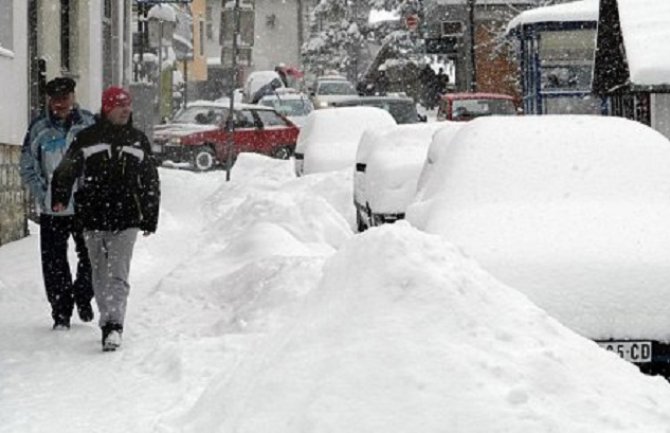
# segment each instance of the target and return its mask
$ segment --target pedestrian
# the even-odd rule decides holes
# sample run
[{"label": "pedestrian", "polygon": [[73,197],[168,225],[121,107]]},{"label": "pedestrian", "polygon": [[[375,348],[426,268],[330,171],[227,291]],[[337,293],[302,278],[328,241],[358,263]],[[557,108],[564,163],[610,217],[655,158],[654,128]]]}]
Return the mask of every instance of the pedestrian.
[{"label": "pedestrian", "polygon": [[95,124],[80,132],[76,137],[54,174],[52,182],[53,188],[52,206],[55,211],[64,208],[75,182],[80,180],[75,196],[76,211],[81,220],[92,266],[93,288],[100,315],[99,324],[102,331],[102,351],[115,351],[121,344],[130,285],[128,281],[131,258],[138,231],[147,236],[156,231],[159,211],[160,189],[158,173],[148,138],[144,133],[132,126],[131,96],[124,88],[112,86],[103,91],[101,112]]},{"label": "pedestrian", "polygon": [[421,97],[422,102],[425,108],[432,111],[435,107],[435,98],[433,94],[435,87],[436,75],[433,69],[429,64],[425,64],[421,70],[419,74]]},{"label": "pedestrian", "polygon": [[389,79],[386,73],[386,66],[384,65],[379,66],[375,84],[375,88],[377,95],[384,96],[387,94],[389,85]]},{"label": "pedestrian", "polygon": [[[63,197],[63,208],[58,211],[53,211],[50,204],[52,189],[51,179],[54,171],[77,133],[94,122],[93,114],[80,108],[76,102],[75,92],[76,82],[68,77],[60,77],[51,80],[46,84],[47,108],[31,122],[23,142],[20,160],[20,174],[23,182],[30,190],[35,200],[36,211],[39,216],[42,275],[48,301],[50,304],[54,330],[68,330],[75,305],[80,319],[84,322],[93,321],[94,314],[91,304],[93,293],[91,282],[91,267],[81,227],[74,213],[72,196]],[[68,258],[69,237],[73,238],[77,255],[76,275],[73,281]]]}]

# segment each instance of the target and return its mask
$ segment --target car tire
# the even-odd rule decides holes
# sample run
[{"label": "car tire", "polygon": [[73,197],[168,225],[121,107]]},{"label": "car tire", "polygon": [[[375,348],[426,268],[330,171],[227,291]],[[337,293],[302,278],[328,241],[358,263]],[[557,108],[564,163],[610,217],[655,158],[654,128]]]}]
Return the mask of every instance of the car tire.
[{"label": "car tire", "polygon": [[283,146],[276,149],[275,150],[272,155],[273,157],[278,159],[287,160],[292,156],[292,152],[289,146]]},{"label": "car tire", "polygon": [[200,171],[207,171],[212,169],[216,163],[216,160],[214,152],[209,146],[201,146],[194,151],[193,156],[192,163],[195,170]]}]

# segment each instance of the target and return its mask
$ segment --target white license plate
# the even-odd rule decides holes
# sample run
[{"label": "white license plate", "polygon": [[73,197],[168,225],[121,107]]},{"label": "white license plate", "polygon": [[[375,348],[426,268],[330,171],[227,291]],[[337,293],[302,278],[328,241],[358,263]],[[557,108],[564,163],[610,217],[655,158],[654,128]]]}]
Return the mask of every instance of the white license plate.
[{"label": "white license plate", "polygon": [[614,352],[627,361],[639,363],[648,362],[652,361],[652,343],[649,341],[599,341],[598,345],[605,349]]},{"label": "white license plate", "polygon": [[152,151],[155,153],[162,153],[163,147],[160,145],[152,145]]}]

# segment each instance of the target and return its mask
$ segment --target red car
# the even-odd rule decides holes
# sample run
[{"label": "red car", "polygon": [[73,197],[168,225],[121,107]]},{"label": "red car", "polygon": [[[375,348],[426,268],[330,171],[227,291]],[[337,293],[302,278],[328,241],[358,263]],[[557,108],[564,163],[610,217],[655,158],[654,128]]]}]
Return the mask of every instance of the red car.
[{"label": "red car", "polygon": [[[155,126],[153,133],[153,150],[160,161],[170,160],[177,163],[188,162],[196,169],[201,171],[208,170],[217,165],[225,165],[228,159],[228,133],[225,128],[229,110],[228,104],[206,101],[198,101],[190,104],[176,115],[172,122]],[[254,105],[238,104],[234,108],[234,144],[232,154],[232,161],[240,152],[254,152],[282,159],[288,159],[294,151],[299,130],[297,126],[272,108]]]},{"label": "red car", "polygon": [[492,115],[513,115],[517,114],[516,106],[512,96],[503,94],[485,93],[449,93],[441,96],[438,109],[437,118],[438,121],[448,120],[453,121],[466,121],[478,117]]}]

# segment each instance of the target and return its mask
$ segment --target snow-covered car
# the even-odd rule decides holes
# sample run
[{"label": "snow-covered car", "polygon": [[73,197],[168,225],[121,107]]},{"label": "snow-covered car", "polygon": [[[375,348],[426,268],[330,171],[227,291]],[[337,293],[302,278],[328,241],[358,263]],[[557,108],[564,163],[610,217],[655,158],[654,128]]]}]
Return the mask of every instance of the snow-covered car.
[{"label": "snow-covered car", "polygon": [[352,167],[354,162],[359,141],[366,129],[384,129],[398,125],[388,112],[381,109],[372,107],[347,107],[324,110],[316,110],[308,115],[305,125],[300,131],[294,153],[295,172],[297,176],[318,172],[335,171]]},{"label": "snow-covered car", "polygon": [[335,102],[350,99],[353,97],[358,97],[358,93],[353,85],[345,79],[337,77],[320,77],[315,83],[311,95],[312,101],[316,109],[328,108]]},{"label": "snow-covered car", "polygon": [[458,245],[496,278],[519,290],[569,328],[638,365],[645,372],[670,374],[670,316],[668,312],[670,275],[670,142],[658,132],[640,123],[616,117],[562,115],[558,116],[517,116],[480,118],[464,124],[444,148],[407,210],[406,217],[411,224],[427,232],[441,235]]},{"label": "snow-covered car", "polygon": [[356,209],[356,224],[359,232],[374,226],[404,218],[405,209],[414,197],[417,183],[430,143],[435,132],[445,128],[458,128],[459,123],[447,122],[433,122],[420,124],[402,125],[382,130],[375,129],[367,130],[361,138],[356,153],[353,191],[354,205]]},{"label": "snow-covered car", "polygon": [[273,94],[262,97],[257,104],[274,108],[278,112],[286,117],[299,127],[304,126],[307,117],[314,109],[313,105],[309,98],[304,94],[289,88],[283,88]]},{"label": "snow-covered car", "polygon": [[[226,103],[219,103],[208,101],[196,101],[179,111],[170,123],[155,126],[153,132],[153,150],[159,160],[164,161],[169,160],[176,163],[190,163],[196,169],[201,171],[208,170],[219,164],[225,164],[228,159],[229,139],[230,133],[225,129],[230,106]],[[234,106],[234,124],[232,161],[240,152],[254,152],[286,160],[293,154],[299,130],[292,122],[271,108],[257,105],[238,104]]]},{"label": "snow-covered car", "polygon": [[330,105],[334,107],[369,106],[381,108],[389,112],[394,118],[398,124],[409,124],[416,123],[427,120],[418,114],[416,105],[413,99],[406,96],[390,96],[358,96],[347,99],[332,102]]}]

